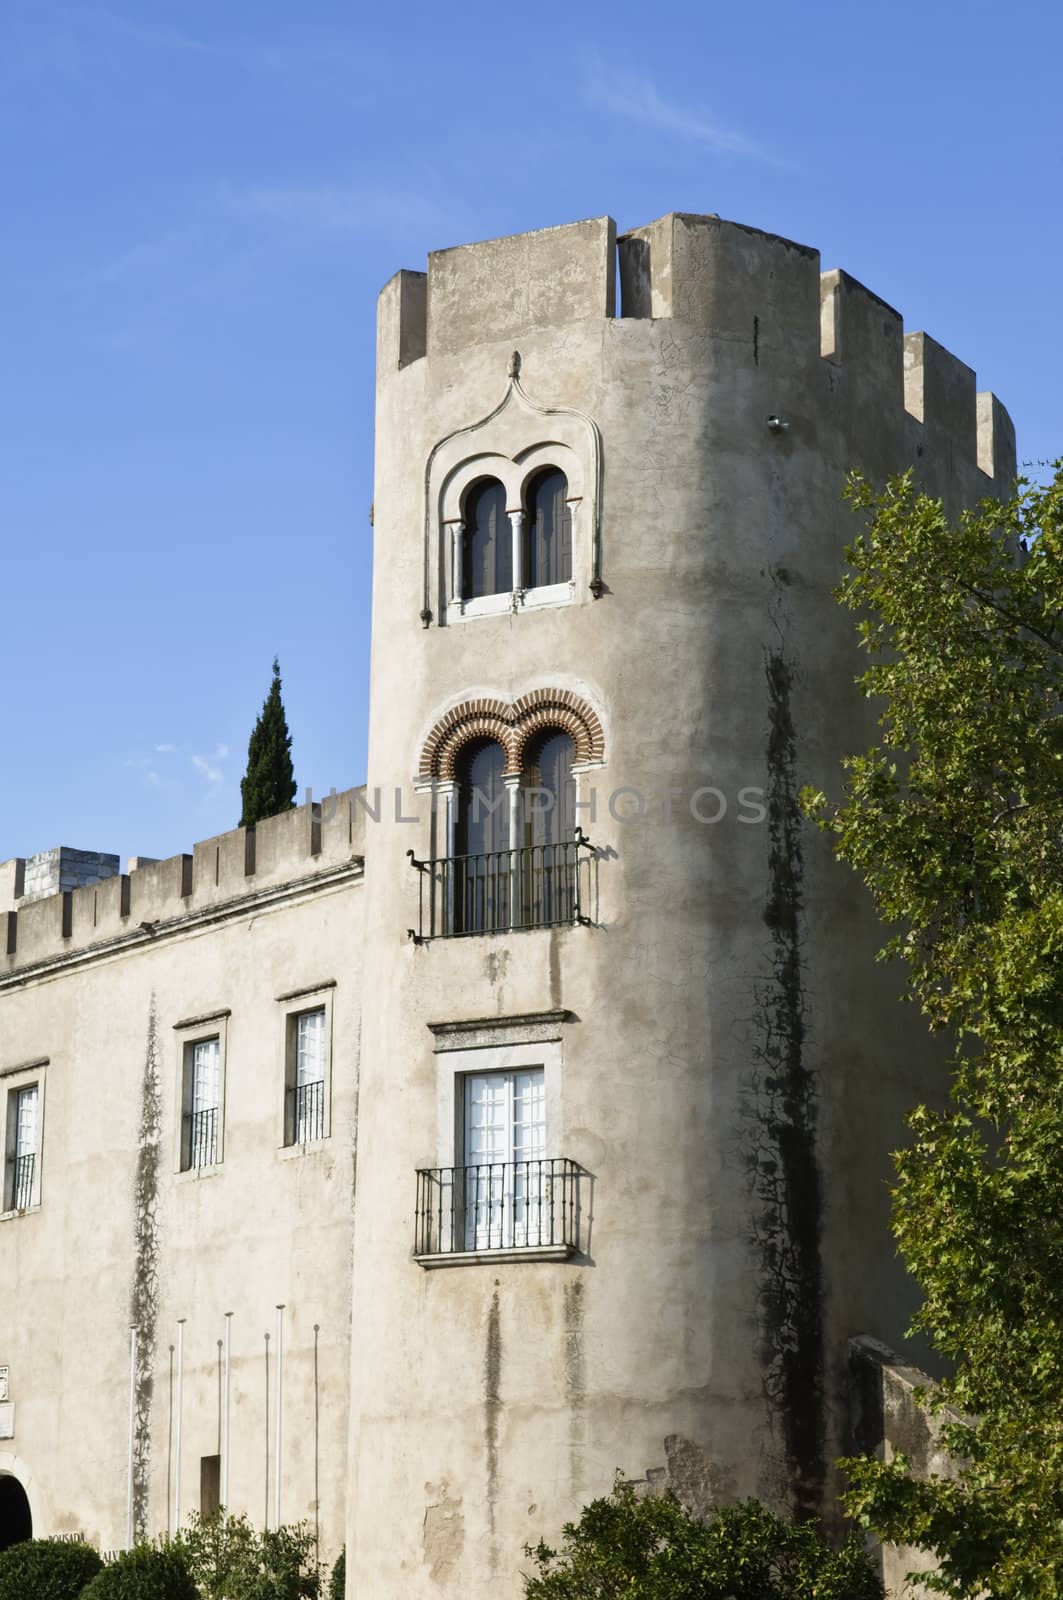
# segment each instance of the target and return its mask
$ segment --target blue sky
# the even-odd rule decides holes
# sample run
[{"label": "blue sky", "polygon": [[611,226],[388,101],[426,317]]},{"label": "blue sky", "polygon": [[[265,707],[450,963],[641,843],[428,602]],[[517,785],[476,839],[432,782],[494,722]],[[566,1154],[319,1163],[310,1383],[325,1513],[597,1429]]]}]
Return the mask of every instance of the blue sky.
[{"label": "blue sky", "polygon": [[0,859],[57,844],[162,856],[236,823],[246,739],[280,653],[299,787],[342,787],[364,779],[367,707],[374,297],[398,266],[421,268],[428,249],[609,212],[624,229],[671,210],[712,211],[820,247],[824,267],[843,266],[967,361],[1012,410],[1022,459],[1063,455],[1063,318],[1060,314],[1063,9],[1046,3],[843,6],[590,3],[349,6],[326,0],[77,4],[5,0],[0,15],[1,306],[0,589],[5,666]]}]

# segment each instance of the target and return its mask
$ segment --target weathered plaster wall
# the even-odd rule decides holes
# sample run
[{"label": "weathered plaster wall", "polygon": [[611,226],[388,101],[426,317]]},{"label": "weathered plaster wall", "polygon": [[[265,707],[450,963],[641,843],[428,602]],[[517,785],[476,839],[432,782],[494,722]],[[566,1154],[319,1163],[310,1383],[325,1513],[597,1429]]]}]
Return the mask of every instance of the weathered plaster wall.
[{"label": "weathered plaster wall", "polygon": [[[380,299],[370,786],[404,786],[414,824],[386,817],[375,831],[367,897],[366,990],[355,1255],[348,1547],[349,1592],[360,1600],[520,1594],[520,1550],[624,1474],[664,1473],[693,1504],[749,1492],[808,1508],[832,1501],[829,1468],[846,1436],[846,1338],[863,1325],[899,1340],[913,1301],[888,1236],[886,1182],[905,1113],[935,1072],[916,1019],[896,1004],[891,975],[872,961],[880,937],[861,887],[796,815],[800,785],[837,786],[840,755],[869,741],[873,727],[851,684],[859,665],[849,620],[830,598],[854,524],[839,495],[851,466],[879,475],[912,462],[953,507],[991,490],[984,466],[1013,471],[1010,424],[991,396],[976,404],[972,373],[843,273],[821,275],[815,251],[715,219],[671,216],[621,241],[622,306],[612,315],[613,227],[607,219],[433,255],[427,277],[400,273]],[[419,884],[404,855],[441,849],[425,800],[410,791],[428,729],[463,697],[514,698],[547,685],[588,699],[605,727],[605,767],[583,774],[583,825],[595,843],[593,926],[412,944]],[[540,1012],[562,1007],[560,1095],[548,1151],[580,1161],[592,1176],[591,1237],[575,1262],[470,1265],[428,1273],[411,1259],[415,1168],[442,1162],[438,1070],[429,1023]],[[486,418],[505,398],[514,347],[529,401],[593,418],[602,439],[600,600],[581,566],[573,605],[440,622],[447,564],[433,503],[425,504],[426,462],[443,439]],[[729,796],[728,815],[713,827],[692,819],[687,799],[707,784]],[[650,797],[645,821],[620,821],[607,798],[623,787]],[[763,790],[764,821],[740,823],[739,789]],[[496,449],[486,425],[469,448]]]},{"label": "weathered plaster wall", "polygon": [[[47,1057],[40,1208],[0,1218],[0,1363],[9,1364],[16,1425],[11,1448],[32,1478],[36,1531],[81,1534],[106,1549],[126,1543],[131,1321],[139,1328],[134,1381],[134,1518],[137,1530],[154,1535],[173,1523],[177,1490],[177,1346],[183,1318],[184,1386],[181,1426],[181,1513],[200,1506],[200,1460],[219,1451],[218,1346],[232,1311],[231,1507],[261,1522],[274,1519],[276,1304],[285,1303],[282,1517],[314,1522],[316,1414],[322,1555],[333,1557],[341,1546],[350,1337],[350,1258],[361,987],[363,812],[348,793],[315,817],[305,808],[258,828],[258,871],[249,873],[245,830],[196,846],[193,882],[181,884],[181,861],[142,868],[125,885],[133,908],[121,916],[120,880],[101,885],[94,933],[91,887],[75,893],[71,934],[63,937],[62,895],[20,911],[16,949],[0,973],[0,1092],[23,1063]],[[328,983],[332,1022],[331,1134],[304,1149],[282,1149],[285,994]],[[200,1173],[179,1171],[181,1042],[221,1026],[226,1036],[223,1163]],[[272,1342],[268,1435],[264,1333]],[[174,1025],[220,1012],[224,1020],[189,1030]]]},{"label": "weathered plaster wall", "polygon": [[[874,1338],[863,1334],[849,1341],[851,1451],[875,1455],[887,1462],[904,1453],[916,1478],[954,1478],[957,1474],[956,1463],[942,1443],[942,1429],[948,1422],[961,1420],[958,1413],[949,1408],[932,1415],[916,1399],[917,1391],[933,1391],[933,1380],[921,1370],[903,1361],[891,1348]],[[909,1546],[875,1546],[888,1596],[904,1596],[906,1600],[930,1600],[930,1594],[917,1581],[909,1584],[908,1577],[936,1570],[932,1555]]]}]

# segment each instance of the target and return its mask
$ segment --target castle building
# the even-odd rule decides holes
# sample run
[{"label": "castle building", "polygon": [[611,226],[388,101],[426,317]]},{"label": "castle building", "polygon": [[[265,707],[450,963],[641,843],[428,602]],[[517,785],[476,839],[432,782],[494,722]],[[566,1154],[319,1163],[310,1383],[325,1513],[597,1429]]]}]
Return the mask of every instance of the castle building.
[{"label": "castle building", "polygon": [[810,249],[715,217],[673,214],[618,239],[608,217],[432,254],[427,273],[399,272],[380,296],[369,783],[121,875],[113,858],[61,852],[0,868],[0,1087],[6,1103],[5,1191],[0,1230],[0,1541],[33,1532],[79,1534],[109,1549],[223,1503],[261,1523],[310,1521],[329,1560],[346,1543],[349,1594],[363,1600],[520,1596],[522,1552],[622,1475],[673,1488],[696,1510],[744,1494],[830,1516],[848,1430],[847,1341],[861,1331],[899,1342],[915,1301],[888,1234],[889,1153],[940,1069],[892,974],[873,960],[882,936],[861,886],[799,815],[802,784],[837,790],[841,757],[874,738],[850,619],[831,598],[855,524],[840,495],[850,468],[878,478],[910,466],[951,511],[1010,487],[1016,464],[1008,415],[963,364]]}]

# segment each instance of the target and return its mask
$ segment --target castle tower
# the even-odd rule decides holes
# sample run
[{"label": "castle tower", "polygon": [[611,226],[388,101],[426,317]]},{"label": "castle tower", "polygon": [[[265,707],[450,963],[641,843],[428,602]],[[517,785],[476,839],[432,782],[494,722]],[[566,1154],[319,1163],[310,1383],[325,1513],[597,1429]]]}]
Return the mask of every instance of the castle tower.
[{"label": "castle tower", "polygon": [[623,1475],[672,1485],[694,1508],[749,1493],[808,1512],[830,1507],[845,1434],[845,1341],[863,1330],[899,1341],[914,1303],[887,1232],[889,1152],[936,1071],[918,1020],[896,1003],[895,977],[872,961],[881,936],[860,885],[798,815],[802,784],[838,789],[840,756],[869,742],[874,726],[857,692],[852,620],[831,598],[855,524],[840,495],[850,467],[879,478],[911,464],[952,509],[1008,487],[1015,468],[1011,423],[966,367],[841,271],[822,274],[815,250],[710,216],[670,215],[619,240],[607,218],[432,254],[427,275],[401,271],[382,291],[379,317],[373,638],[366,933],[353,1286],[348,1592],[362,1600],[518,1597],[523,1551]]}]

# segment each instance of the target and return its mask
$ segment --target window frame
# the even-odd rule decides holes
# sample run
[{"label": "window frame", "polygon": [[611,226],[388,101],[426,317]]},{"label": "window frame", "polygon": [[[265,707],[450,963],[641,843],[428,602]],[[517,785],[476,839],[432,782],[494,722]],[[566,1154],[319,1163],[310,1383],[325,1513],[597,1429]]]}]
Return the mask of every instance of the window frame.
[{"label": "window frame", "polygon": [[531,1042],[504,1042],[437,1050],[437,1154],[423,1166],[457,1167],[466,1165],[465,1120],[467,1080],[487,1075],[513,1073],[541,1069],[543,1073],[545,1112],[544,1149],[548,1158],[562,1155],[561,1080],[562,1050],[560,1038]]},{"label": "window frame", "polygon": [[[327,980],[319,985],[278,997],[276,1002],[283,1008],[279,1030],[279,1059],[278,1075],[281,1089],[277,1131],[278,1153],[283,1160],[321,1149],[331,1139],[333,1132],[333,1074],[334,1004],[335,980]],[[319,1138],[299,1142],[295,1141],[295,1094],[298,1064],[297,1054],[299,1017],[316,1012],[324,1013],[322,1092],[323,1131]]]},{"label": "window frame", "polygon": [[[578,453],[566,444],[553,440],[531,446],[513,458],[486,452],[458,463],[444,483],[439,504],[441,623],[574,603],[578,579],[592,563],[584,512],[583,474]],[[504,489],[513,542],[512,589],[463,599],[464,578],[462,550],[466,539],[466,517],[469,498],[484,480],[496,480]],[[570,519],[571,577],[549,585],[529,586],[523,580],[524,551],[526,542],[527,490],[534,480],[550,469],[564,475],[567,486],[566,504]]]},{"label": "window frame", "polygon": [[[0,1192],[0,1220],[14,1219],[38,1210],[42,1202],[43,1144],[44,1140],[47,1058],[0,1072],[0,1084],[4,1089],[3,1112],[3,1186]],[[22,1207],[15,1206],[17,1126],[19,1098],[23,1091],[34,1086],[37,1090],[35,1129],[35,1161],[29,1203]]]},{"label": "window frame", "polygon": [[[231,1013],[227,1010],[175,1025],[178,1052],[175,1117],[177,1140],[175,1174],[186,1181],[219,1174],[225,1162],[227,1087],[227,1068],[229,1049],[228,1026]],[[192,1162],[192,1119],[196,1046],[216,1039],[218,1043],[217,1135],[214,1161],[197,1165]]]}]

